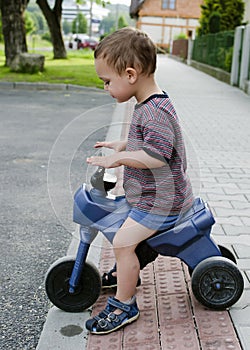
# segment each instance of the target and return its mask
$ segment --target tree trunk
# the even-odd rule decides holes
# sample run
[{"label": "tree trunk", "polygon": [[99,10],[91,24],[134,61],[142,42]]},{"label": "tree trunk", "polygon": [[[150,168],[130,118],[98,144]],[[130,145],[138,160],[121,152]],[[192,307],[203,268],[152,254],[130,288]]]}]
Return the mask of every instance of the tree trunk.
[{"label": "tree trunk", "polygon": [[53,47],[54,59],[62,58],[66,58],[67,55],[62,35],[61,19],[62,13],[62,4],[63,0],[55,0],[55,4],[53,9],[51,9],[47,1],[43,0],[37,0],[36,2],[40,8],[47,22],[50,31]]},{"label": "tree trunk", "polygon": [[13,60],[18,54],[23,52],[27,52],[26,34],[25,30],[24,15],[23,17],[28,1],[26,0],[0,0],[0,5],[2,17],[2,28],[4,39],[5,48],[6,66],[10,66],[10,65]]}]

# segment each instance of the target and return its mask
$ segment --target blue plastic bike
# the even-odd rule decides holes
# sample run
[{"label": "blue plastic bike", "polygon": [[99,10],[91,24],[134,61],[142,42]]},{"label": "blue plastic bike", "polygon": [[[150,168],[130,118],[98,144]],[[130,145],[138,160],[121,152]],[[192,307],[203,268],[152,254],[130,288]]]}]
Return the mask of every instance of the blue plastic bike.
[{"label": "blue plastic bike", "polygon": [[[222,246],[218,246],[210,236],[212,225],[216,222],[207,204],[200,198],[196,198],[191,209],[179,218],[174,227],[158,232],[148,239],[140,243],[135,249],[142,269],[149,263],[155,260],[158,255],[177,257],[187,264],[191,275],[192,291],[197,300],[208,308],[219,310],[225,309],[236,303],[241,296],[244,288],[244,283],[242,275],[236,265],[236,260],[231,251]],[[91,176],[91,186],[89,190],[86,184],[82,185],[75,194],[74,198],[73,221],[80,225],[80,241],[76,258],[67,256],[57,260],[48,270],[45,280],[46,291],[49,298],[54,305],[67,312],[80,312],[88,308],[95,303],[100,294],[102,286],[101,277],[98,270],[93,264],[86,261],[89,247],[100,230],[112,244],[114,236],[127,217],[130,209],[123,195],[113,198],[107,196],[108,191],[115,187],[116,182],[111,179],[105,179],[105,169],[101,167]]]}]

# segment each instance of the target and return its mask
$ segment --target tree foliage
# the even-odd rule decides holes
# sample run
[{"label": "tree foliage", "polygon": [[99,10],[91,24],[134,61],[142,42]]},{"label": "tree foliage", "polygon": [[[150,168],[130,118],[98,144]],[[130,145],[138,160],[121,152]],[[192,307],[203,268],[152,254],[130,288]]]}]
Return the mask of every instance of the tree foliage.
[{"label": "tree foliage", "polygon": [[111,32],[115,26],[116,22],[116,18],[115,14],[110,12],[106,17],[102,19],[100,26],[100,30],[103,34],[107,34]]},{"label": "tree foliage", "polygon": [[[5,47],[6,65],[10,65],[11,62],[17,54],[27,51],[26,36],[26,31],[31,32],[44,33],[48,27],[53,47],[54,58],[66,58],[66,51],[63,40],[62,33],[62,25],[61,21],[62,17],[62,6],[63,0],[33,0],[30,9],[31,16],[26,14],[26,26],[25,23],[25,10],[30,0],[0,0],[0,6],[2,21],[0,19],[0,41],[1,39],[1,24]],[[90,0],[91,7],[94,2],[105,7],[109,0]],[[85,2],[85,0],[74,0],[78,5]],[[119,26],[123,26],[126,24],[121,18]],[[38,5],[43,15],[36,10],[37,5]]]},{"label": "tree foliage", "polygon": [[75,19],[73,20],[72,25],[72,32],[75,33],[87,33],[87,20],[85,16],[81,13],[78,13]]},{"label": "tree foliage", "polygon": [[245,5],[243,0],[204,0],[203,6],[201,4],[201,9],[200,26],[198,29],[198,35],[204,35],[210,33],[215,33],[220,31],[224,31],[233,30],[242,23],[243,18],[244,14],[244,7]]},{"label": "tree foliage", "polygon": [[129,16],[128,6],[119,4],[113,5],[109,4],[107,7],[110,11],[108,15],[102,19],[100,26],[100,32],[105,36],[119,28],[125,27],[130,25],[132,26],[136,25],[135,24],[134,20]]},{"label": "tree foliage", "polygon": [[0,42],[4,41],[3,40],[2,27],[2,23],[1,12],[0,15]]},{"label": "tree foliage", "polygon": [[62,24],[64,34],[69,34],[71,32],[72,28],[72,24],[70,23],[66,20],[64,20]]},{"label": "tree foliage", "polygon": [[36,34],[42,34],[49,30],[48,29],[48,28],[45,18],[41,12],[39,8],[36,4],[32,2],[31,4],[30,2],[25,12],[30,14],[34,22],[36,28],[35,31]]},{"label": "tree foliage", "polygon": [[24,16],[25,20],[25,26],[26,34],[31,34],[35,32],[36,30],[36,25],[31,14],[29,12],[25,12]]},{"label": "tree foliage", "polygon": [[121,15],[118,19],[118,29],[120,29],[128,26],[128,23],[123,15]]},{"label": "tree foliage", "polygon": [[[62,6],[63,0],[56,0],[52,1],[46,0],[36,0],[36,2],[40,8],[47,22],[51,36],[53,46],[54,58],[66,58],[67,53],[64,44],[62,34],[62,25],[61,21],[62,17]],[[105,5],[107,0],[106,1],[102,0],[90,0],[91,8],[93,3],[96,3],[100,5]],[[85,0],[75,0],[76,4],[79,5],[85,2]],[[53,5],[49,4],[53,3]],[[92,14],[90,17],[92,18]]]}]

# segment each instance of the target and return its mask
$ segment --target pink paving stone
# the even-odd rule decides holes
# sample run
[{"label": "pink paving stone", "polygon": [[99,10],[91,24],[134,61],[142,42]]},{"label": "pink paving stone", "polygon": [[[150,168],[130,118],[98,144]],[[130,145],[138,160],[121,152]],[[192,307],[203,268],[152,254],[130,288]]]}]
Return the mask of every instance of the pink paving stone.
[{"label": "pink paving stone", "polygon": [[151,263],[150,262],[144,269],[140,271],[140,276],[142,285],[150,284],[154,284],[155,283],[154,274],[153,264]]},{"label": "pink paving stone", "polygon": [[109,245],[102,249],[101,254],[101,259],[111,259],[113,258],[114,260],[114,254],[113,249],[111,245]]},{"label": "pink paving stone", "polygon": [[197,333],[193,322],[191,320],[185,324],[163,325],[161,327],[161,338],[162,350],[169,350],[167,349],[175,350],[173,349],[180,350],[200,350],[199,342],[197,337]]},{"label": "pink paving stone", "polygon": [[229,337],[235,334],[234,328],[231,321],[230,317],[227,311],[223,311],[219,312],[217,311],[211,312],[210,310],[205,314],[204,312],[201,316],[199,313],[195,313],[195,317],[199,331],[200,337],[203,340],[208,338],[223,337]]},{"label": "pink paving stone", "polygon": [[91,334],[88,336],[87,349],[88,350],[118,350],[122,349],[122,332],[121,330],[105,335],[95,335]]},{"label": "pink paving stone", "polygon": [[159,296],[158,301],[158,307],[159,319],[160,327],[163,327],[165,325],[170,325],[184,323],[188,322],[192,320],[192,316],[190,304],[187,294],[173,294],[171,295]]},{"label": "pink paving stone", "polygon": [[147,285],[142,285],[137,289],[137,293],[136,295],[139,309],[142,311],[143,310],[150,310],[148,309],[156,310],[156,302],[155,289],[154,285],[149,285],[151,284]]},{"label": "pink paving stone", "polygon": [[123,342],[125,346],[133,344],[145,344],[150,343],[159,344],[158,322],[157,319],[156,310],[149,310],[145,311],[141,311],[139,319],[130,325],[129,325],[124,328],[124,335]]},{"label": "pink paving stone", "polygon": [[178,270],[182,270],[182,265],[180,259],[171,257],[160,256],[160,254],[154,262],[154,266],[155,272],[164,271],[169,271],[174,270],[174,271]]},{"label": "pink paving stone", "polygon": [[105,272],[107,273],[111,268],[113,268],[115,261],[115,259],[113,258],[105,258],[105,259],[101,257],[100,262],[99,270],[101,275]]},{"label": "pink paving stone", "polygon": [[123,345],[122,350],[160,350],[162,349],[160,345],[161,344],[150,343],[144,344],[146,343],[141,343],[139,344],[133,344]]},{"label": "pink paving stone", "polygon": [[212,337],[214,338],[203,340],[202,338],[201,340],[202,350],[240,350],[242,349],[238,341],[235,337],[215,337],[217,338]]},{"label": "pink paving stone", "polygon": [[187,293],[186,283],[185,282],[182,269],[181,271],[177,270],[178,271],[172,270],[174,271],[164,271],[156,272],[155,274],[156,280],[157,294],[159,295],[176,294],[183,293]]},{"label": "pink paving stone", "polygon": [[193,310],[198,330],[199,336],[201,340],[202,350],[237,350],[241,349],[236,332],[233,325],[229,314],[227,310],[219,311],[212,310],[205,307],[200,303],[196,299],[191,292],[191,299],[193,306]]},{"label": "pink paving stone", "polygon": [[187,283],[190,283],[191,282],[191,278],[188,267],[184,262],[182,262],[182,266],[184,274],[184,277]]},{"label": "pink paving stone", "polygon": [[212,310],[205,307],[194,298],[193,294],[191,294],[191,299],[192,301],[195,319],[199,330],[200,339],[204,339],[212,337],[229,337],[233,336],[237,339],[233,325],[231,319],[227,310],[219,311]]}]

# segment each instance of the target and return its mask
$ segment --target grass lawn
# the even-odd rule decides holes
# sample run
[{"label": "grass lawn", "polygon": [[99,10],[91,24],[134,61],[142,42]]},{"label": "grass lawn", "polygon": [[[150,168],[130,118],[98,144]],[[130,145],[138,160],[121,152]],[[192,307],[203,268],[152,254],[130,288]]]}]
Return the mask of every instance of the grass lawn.
[{"label": "grass lawn", "polygon": [[88,50],[72,51],[68,51],[67,55],[67,59],[60,59],[54,60],[52,51],[35,51],[44,55],[45,55],[45,67],[44,71],[33,74],[11,72],[9,68],[4,66],[5,58],[4,51],[0,49],[0,81],[15,82],[37,82],[58,83],[82,85],[82,86],[103,88],[103,82],[97,77],[94,66],[93,52]]}]

